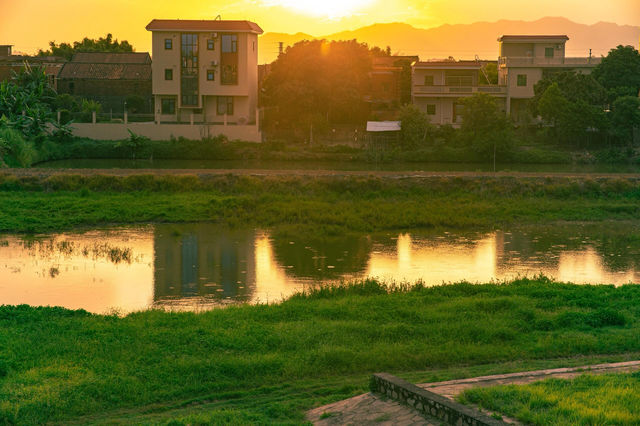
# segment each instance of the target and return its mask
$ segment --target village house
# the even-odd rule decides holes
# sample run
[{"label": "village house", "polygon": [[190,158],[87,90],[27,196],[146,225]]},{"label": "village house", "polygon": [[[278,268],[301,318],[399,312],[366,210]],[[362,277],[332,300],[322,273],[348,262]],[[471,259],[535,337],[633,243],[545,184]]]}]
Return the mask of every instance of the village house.
[{"label": "village house", "polygon": [[[102,111],[106,113],[110,112],[119,113],[126,111],[136,113],[152,113],[153,109],[151,72],[151,56],[147,53],[76,53],[69,62],[64,65],[58,76],[58,93],[67,94],[98,102],[102,105]],[[127,106],[127,100],[131,105]],[[137,100],[134,105],[133,99]]]},{"label": "village house", "polygon": [[66,60],[60,57],[46,56],[38,56],[14,55],[12,51],[12,45],[0,45],[0,81],[7,81],[11,79],[13,72],[18,73],[27,65],[31,67],[42,67],[48,78],[49,85],[56,90],[57,87],[57,78]]},{"label": "village house", "polygon": [[256,23],[246,21],[204,20],[154,20],[145,28],[153,34],[153,89],[156,122],[168,123],[251,124],[256,122],[258,102],[258,36],[264,32]]}]

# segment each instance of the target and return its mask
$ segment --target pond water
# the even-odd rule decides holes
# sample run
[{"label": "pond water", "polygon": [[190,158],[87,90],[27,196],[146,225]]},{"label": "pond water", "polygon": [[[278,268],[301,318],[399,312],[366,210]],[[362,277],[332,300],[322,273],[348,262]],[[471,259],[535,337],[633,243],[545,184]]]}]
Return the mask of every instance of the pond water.
[{"label": "pond water", "polygon": [[0,235],[0,304],[16,305],[57,306],[103,313],[115,310],[124,313],[153,308],[165,308],[179,310],[203,310],[234,303],[271,303],[311,286],[344,280],[374,277],[395,282],[423,280],[427,285],[461,281],[482,282],[543,274],[560,280],[578,283],[612,283],[617,285],[640,282],[640,224],[602,224],[520,228],[516,230],[483,232],[424,231],[328,237],[315,237],[305,233],[248,229],[232,230],[209,224],[167,225],[112,229],[31,237]]},{"label": "pond water", "polygon": [[[260,161],[256,160],[236,161],[202,160],[152,160],[98,159],[74,159],[39,163],[34,167],[52,169],[215,169],[219,170],[246,169],[285,170],[326,170],[349,171],[408,171],[441,172],[493,172],[493,164],[471,163],[379,163],[320,161]],[[640,166],[636,165],[605,164],[591,165],[549,164],[497,164],[497,171],[539,172],[544,173],[640,173]]]}]

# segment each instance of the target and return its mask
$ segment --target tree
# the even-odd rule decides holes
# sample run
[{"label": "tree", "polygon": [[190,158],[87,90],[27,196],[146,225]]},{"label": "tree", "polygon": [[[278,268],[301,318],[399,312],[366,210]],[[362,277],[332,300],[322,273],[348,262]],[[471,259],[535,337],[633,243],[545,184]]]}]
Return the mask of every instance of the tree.
[{"label": "tree", "polygon": [[512,126],[505,114],[499,107],[496,98],[490,95],[482,93],[478,93],[463,100],[464,105],[462,127],[461,126],[462,137],[471,147],[476,152],[484,159],[493,159],[495,169],[498,157],[504,157],[511,151],[513,135],[512,130]]},{"label": "tree", "polygon": [[[276,121],[295,128],[304,135],[309,135],[308,123],[315,121],[320,117],[326,117],[323,121],[333,123],[351,123],[360,122],[367,118],[368,110],[364,98],[369,87],[370,78],[369,74],[372,66],[372,52],[367,45],[353,41],[337,41],[316,40],[300,42],[289,48],[273,63],[272,71],[265,81],[262,102],[272,112],[271,121]],[[377,54],[384,54],[378,49]]]},{"label": "tree", "polygon": [[634,128],[640,128],[640,98],[632,96],[619,97],[614,103],[612,107],[611,114],[612,133],[615,139],[621,144],[628,144],[630,147],[633,143]]},{"label": "tree", "polygon": [[610,92],[610,101],[613,103],[616,98],[622,96],[638,96],[640,89],[640,53],[633,46],[624,46],[620,45],[616,49],[612,49],[599,65],[594,69],[593,74],[594,78],[604,87]]},{"label": "tree", "polygon": [[116,39],[114,41],[112,34],[108,33],[106,37],[101,37],[98,39],[91,39],[86,37],[82,40],[71,43],[64,43],[56,44],[54,40],[49,43],[49,49],[45,51],[39,49],[38,56],[56,56],[63,57],[70,60],[75,53],[82,52],[100,52],[127,53],[135,51],[133,47],[127,40],[120,42]]},{"label": "tree", "polygon": [[401,139],[404,148],[413,149],[417,148],[425,144],[428,136],[433,133],[434,128],[426,114],[414,105],[407,105],[400,110],[401,132]]}]

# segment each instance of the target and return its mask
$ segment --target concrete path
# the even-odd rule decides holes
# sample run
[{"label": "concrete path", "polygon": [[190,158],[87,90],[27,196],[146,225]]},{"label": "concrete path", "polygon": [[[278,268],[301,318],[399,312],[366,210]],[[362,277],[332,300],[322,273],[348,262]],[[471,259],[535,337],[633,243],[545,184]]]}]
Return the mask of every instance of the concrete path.
[{"label": "concrete path", "polygon": [[[307,413],[307,419],[316,425],[326,426],[331,425],[441,425],[440,421],[423,417],[417,412],[412,409],[397,402],[369,393],[314,409]],[[640,360],[620,363],[607,364],[570,368],[553,369],[489,376],[433,383],[419,384],[420,387],[448,398],[453,399],[466,389],[477,387],[485,387],[509,384],[526,384],[550,378],[570,379],[585,374],[598,374],[640,371]],[[519,424],[512,419],[502,418],[508,423]]]}]

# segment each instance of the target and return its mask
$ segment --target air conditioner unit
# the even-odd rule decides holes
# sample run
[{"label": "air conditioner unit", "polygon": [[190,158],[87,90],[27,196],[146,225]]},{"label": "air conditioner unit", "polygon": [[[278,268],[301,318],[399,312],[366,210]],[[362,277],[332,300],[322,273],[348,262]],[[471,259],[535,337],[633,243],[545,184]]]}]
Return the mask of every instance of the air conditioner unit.
[{"label": "air conditioner unit", "polygon": [[557,50],[561,50],[563,46],[561,45],[563,44],[557,44],[556,47]]},{"label": "air conditioner unit", "polygon": [[218,33],[213,33],[212,32],[211,37],[214,39],[218,38]]},{"label": "air conditioner unit", "polygon": [[218,66],[218,62],[217,60],[213,60],[211,63],[211,66]]}]

